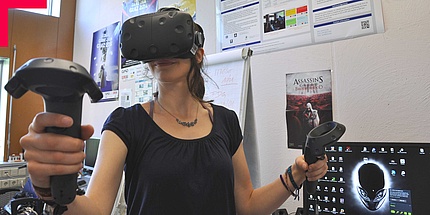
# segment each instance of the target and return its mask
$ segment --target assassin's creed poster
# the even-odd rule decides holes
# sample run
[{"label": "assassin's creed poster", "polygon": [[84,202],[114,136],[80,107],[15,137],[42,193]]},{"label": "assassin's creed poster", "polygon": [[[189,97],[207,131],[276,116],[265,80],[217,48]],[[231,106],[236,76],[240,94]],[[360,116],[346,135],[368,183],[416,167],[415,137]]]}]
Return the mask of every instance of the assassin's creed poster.
[{"label": "assassin's creed poster", "polygon": [[332,91],[331,70],[322,70],[324,71],[304,72],[290,74],[286,74],[286,113],[287,135],[287,144],[288,148],[302,149],[306,140],[306,136],[310,130],[326,121],[331,121],[333,117],[332,110]]}]

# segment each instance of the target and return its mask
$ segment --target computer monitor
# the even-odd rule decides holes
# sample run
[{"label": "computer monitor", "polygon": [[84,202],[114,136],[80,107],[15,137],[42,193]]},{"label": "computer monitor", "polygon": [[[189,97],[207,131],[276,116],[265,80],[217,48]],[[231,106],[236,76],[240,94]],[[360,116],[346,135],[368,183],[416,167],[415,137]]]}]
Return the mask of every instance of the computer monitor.
[{"label": "computer monitor", "polygon": [[84,162],[84,168],[87,170],[93,171],[97,157],[98,149],[100,141],[100,139],[98,138],[93,137],[85,141],[85,151],[84,149],[86,156]]},{"label": "computer monitor", "polygon": [[351,215],[370,214],[375,215],[398,214],[412,215],[417,214],[428,214],[430,201],[429,197],[430,193],[430,143],[372,142],[339,142],[326,148],[326,154],[328,158],[328,173],[318,181],[315,194],[308,194],[304,186],[303,214],[316,214],[316,210],[321,214],[344,214]]}]

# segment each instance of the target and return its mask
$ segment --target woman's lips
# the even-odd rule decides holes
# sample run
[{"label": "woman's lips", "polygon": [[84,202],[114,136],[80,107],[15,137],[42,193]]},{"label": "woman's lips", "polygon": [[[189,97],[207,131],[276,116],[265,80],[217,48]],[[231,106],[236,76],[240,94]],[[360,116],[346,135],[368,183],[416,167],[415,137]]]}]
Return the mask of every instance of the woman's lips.
[{"label": "woman's lips", "polygon": [[176,61],[172,59],[159,59],[161,60],[156,60],[151,62],[156,66],[164,66],[171,65],[175,63],[176,63]]}]

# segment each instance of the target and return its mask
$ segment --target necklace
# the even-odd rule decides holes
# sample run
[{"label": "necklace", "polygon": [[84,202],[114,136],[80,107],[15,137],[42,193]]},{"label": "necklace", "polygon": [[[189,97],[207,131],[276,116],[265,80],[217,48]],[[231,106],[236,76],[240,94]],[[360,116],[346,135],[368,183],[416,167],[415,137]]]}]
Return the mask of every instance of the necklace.
[{"label": "necklace", "polygon": [[180,120],[171,113],[164,108],[160,103],[157,98],[156,100],[157,102],[161,108],[174,118],[175,118],[177,123],[183,126],[188,127],[192,127],[197,124],[198,118],[197,120],[198,112],[198,103],[197,105],[196,118],[192,121],[188,122],[184,122]]}]

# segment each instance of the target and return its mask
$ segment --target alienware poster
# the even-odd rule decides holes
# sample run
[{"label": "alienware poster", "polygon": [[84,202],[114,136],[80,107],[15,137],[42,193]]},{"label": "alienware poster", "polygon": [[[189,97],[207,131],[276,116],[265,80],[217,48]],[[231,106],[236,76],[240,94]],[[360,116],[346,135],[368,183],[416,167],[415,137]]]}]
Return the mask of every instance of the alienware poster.
[{"label": "alienware poster", "polygon": [[119,44],[120,22],[116,22],[97,31],[93,33],[92,51],[91,58],[91,64],[90,73],[93,78],[100,88],[103,94],[103,98],[99,102],[108,101],[113,101],[118,99],[119,81]]},{"label": "alienware poster", "polygon": [[288,148],[292,148],[301,149],[305,143],[306,137],[310,130],[322,123],[332,120],[332,91],[331,70],[286,74],[286,113],[287,135],[287,144]]}]

